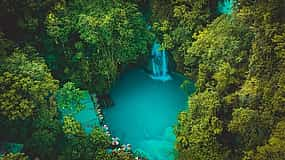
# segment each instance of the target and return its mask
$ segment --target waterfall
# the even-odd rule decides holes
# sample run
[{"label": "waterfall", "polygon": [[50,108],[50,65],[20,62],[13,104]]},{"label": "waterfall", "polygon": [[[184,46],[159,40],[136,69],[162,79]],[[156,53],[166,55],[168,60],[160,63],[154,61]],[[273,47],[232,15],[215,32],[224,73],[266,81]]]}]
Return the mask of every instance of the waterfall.
[{"label": "waterfall", "polygon": [[223,14],[228,14],[228,15],[232,14],[235,1],[236,0],[222,0],[224,1],[219,1],[218,4],[218,11]]},{"label": "waterfall", "polygon": [[158,80],[166,81],[171,79],[170,75],[168,73],[168,67],[167,52],[163,49],[160,48],[160,45],[156,40],[153,45],[152,52],[152,60],[151,58],[152,66],[152,78]]}]

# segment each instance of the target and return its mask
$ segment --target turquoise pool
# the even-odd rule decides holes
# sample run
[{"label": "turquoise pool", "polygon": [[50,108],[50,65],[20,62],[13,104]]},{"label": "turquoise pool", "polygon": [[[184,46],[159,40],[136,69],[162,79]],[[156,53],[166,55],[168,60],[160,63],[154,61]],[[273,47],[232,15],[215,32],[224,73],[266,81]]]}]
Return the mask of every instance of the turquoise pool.
[{"label": "turquoise pool", "polygon": [[[115,105],[104,109],[105,120],[107,125],[108,125],[113,136],[118,136],[121,140],[121,144],[131,144],[133,150],[141,151],[151,160],[170,160],[174,159],[174,148],[175,136],[173,133],[173,127],[177,121],[177,116],[180,111],[186,109],[187,105],[187,96],[180,87],[180,85],[185,79],[184,77],[177,74],[172,76],[172,80],[166,81],[153,80],[147,73],[140,69],[133,69],[123,74],[111,90],[111,96]],[[192,87],[193,92],[194,90],[194,85]]]}]

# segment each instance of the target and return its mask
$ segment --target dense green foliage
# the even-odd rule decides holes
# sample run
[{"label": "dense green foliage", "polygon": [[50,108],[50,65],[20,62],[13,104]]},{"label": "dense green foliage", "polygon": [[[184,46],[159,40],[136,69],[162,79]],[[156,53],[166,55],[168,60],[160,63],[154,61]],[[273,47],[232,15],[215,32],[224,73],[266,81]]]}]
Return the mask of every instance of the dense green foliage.
[{"label": "dense green foliage", "polygon": [[62,110],[66,116],[66,114],[70,115],[74,114],[82,109],[83,109],[84,106],[80,103],[80,101],[83,97],[83,92],[79,90],[81,89],[75,87],[75,84],[71,82],[68,82],[64,84],[62,88],[59,89],[56,93],[56,100],[58,108]]},{"label": "dense green foliage", "polygon": [[34,114],[41,107],[48,107],[48,101],[47,96],[52,95],[57,88],[57,81],[53,79],[49,70],[47,66],[41,58],[29,58],[25,55],[25,51],[15,49],[12,54],[12,55],[6,58],[1,66],[0,70],[0,84],[1,82],[0,98],[1,114],[7,117],[12,120],[17,119],[24,119]]},{"label": "dense green foliage", "polygon": [[63,80],[69,80],[75,83],[80,87],[94,90],[99,94],[104,94],[106,90],[110,88],[112,83],[116,78],[120,64],[135,62],[138,56],[148,53],[148,45],[152,36],[146,29],[146,24],[136,6],[133,3],[105,0],[107,1],[95,1],[88,0],[84,1],[70,1],[58,3],[49,13],[46,20],[47,38],[44,42],[46,49],[45,55],[48,63],[55,72],[57,77]]},{"label": "dense green foliage", "polygon": [[[78,112],[82,107],[80,103],[82,96],[81,88],[95,91],[99,95],[106,94],[120,71],[122,65],[136,62],[139,57],[145,55],[153,37],[152,33],[146,29],[146,23],[136,4],[130,1],[103,1],[83,0],[79,1],[31,0],[17,0],[7,1],[0,1],[0,116],[0,139],[1,143],[14,142],[24,144],[23,152],[31,158],[39,157],[41,159],[75,159],[100,159],[105,160],[134,159],[134,155],[124,152],[106,153],[111,146],[110,138],[99,128],[95,128],[90,135],[85,134],[79,123],[72,116],[75,107]],[[22,154],[6,154],[3,159],[28,159]],[[64,111],[69,114],[60,114]]]},{"label": "dense green foliage", "polygon": [[1,160],[28,160],[28,157],[26,156],[22,153],[14,153],[16,154],[12,153],[9,153],[7,154],[2,157],[0,157]]},{"label": "dense green foliage", "polygon": [[[285,62],[285,27],[284,14],[285,6],[281,0],[263,1],[250,2],[241,0],[234,4],[234,13],[230,15],[217,15],[214,11],[217,4],[213,1],[204,0],[194,1],[180,1],[169,1],[167,10],[160,11],[159,9],[154,12],[154,20],[158,23],[157,31],[161,36],[161,41],[171,50],[178,65],[178,70],[183,71],[189,78],[196,79],[197,92],[189,98],[189,110],[181,113],[179,117],[179,122],[176,128],[177,140],[176,147],[179,153],[178,159],[209,160],[233,159],[254,160],[272,159],[277,160],[284,159],[284,139],[285,133],[282,129],[285,116],[284,104],[285,104],[284,84]],[[165,3],[155,1],[153,8],[157,8]],[[162,22],[160,17],[164,17]]]}]

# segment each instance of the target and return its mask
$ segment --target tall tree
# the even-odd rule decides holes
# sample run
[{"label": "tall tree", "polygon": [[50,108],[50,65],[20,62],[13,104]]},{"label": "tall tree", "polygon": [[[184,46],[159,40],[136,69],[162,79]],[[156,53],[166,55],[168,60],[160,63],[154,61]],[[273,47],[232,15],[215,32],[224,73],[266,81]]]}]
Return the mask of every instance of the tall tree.
[{"label": "tall tree", "polygon": [[142,14],[138,10],[137,6],[129,2],[109,1],[93,1],[86,0],[82,1],[69,1],[65,3],[58,3],[52,11],[48,15],[46,21],[47,32],[50,39],[47,48],[51,52],[47,52],[48,63],[55,68],[56,75],[61,79],[67,79],[73,82],[80,87],[96,90],[99,95],[105,93],[115,79],[119,70],[120,64],[134,62],[140,56],[148,53],[148,45],[152,37],[151,33],[147,30]]},{"label": "tall tree", "polygon": [[0,102],[1,110],[0,114],[12,120],[15,119],[24,119],[30,117],[42,107],[48,107],[49,103],[49,97],[54,94],[58,86],[58,81],[53,78],[47,66],[41,58],[29,59],[27,57],[23,51],[19,49],[15,49],[12,56],[6,58],[0,69],[1,73],[0,80],[1,85],[0,96]]},{"label": "tall tree", "polygon": [[[284,24],[281,17],[284,6],[280,5],[283,1],[277,0],[271,1],[261,1],[255,2],[241,1],[234,5],[234,11],[232,15],[222,15],[218,17],[209,25],[204,29],[193,36],[194,41],[185,46],[186,53],[184,63],[185,74],[196,80],[197,92],[190,98],[189,109],[188,111],[180,115],[177,131],[177,147],[180,154],[186,156],[179,159],[234,159],[238,160],[242,159],[246,160],[257,159],[281,159],[284,152],[279,146],[283,144],[282,135],[285,132],[279,132],[285,115],[284,108],[284,73],[285,69],[284,64],[285,60],[284,53]],[[215,148],[219,150],[214,153],[220,153],[224,152],[221,157],[205,152],[211,150],[207,147],[214,146],[205,138],[200,140],[203,145],[197,143],[193,143],[193,135],[205,134],[204,129],[210,131],[212,120],[198,121],[209,117],[217,118],[222,126],[215,126],[214,129],[221,129],[221,133],[211,135],[211,140],[216,140]],[[217,94],[216,99],[220,104],[214,115],[208,113],[204,114],[203,107],[209,112],[215,103],[210,101],[208,105],[204,105],[212,96],[208,96],[204,97],[210,90]],[[194,130],[194,126],[198,126],[204,130]],[[198,151],[203,152],[199,155],[195,155]],[[278,142],[275,141],[278,133]],[[274,148],[272,144],[277,145]]]}]

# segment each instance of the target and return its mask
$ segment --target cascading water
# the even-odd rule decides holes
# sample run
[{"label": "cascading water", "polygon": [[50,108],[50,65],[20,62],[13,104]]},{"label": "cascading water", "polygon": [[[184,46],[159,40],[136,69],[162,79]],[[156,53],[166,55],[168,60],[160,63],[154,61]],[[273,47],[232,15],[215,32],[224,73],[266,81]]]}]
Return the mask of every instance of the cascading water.
[{"label": "cascading water", "polygon": [[228,15],[232,14],[233,10],[233,5],[234,7],[235,0],[222,0],[224,1],[219,1],[218,6],[218,11],[223,14],[228,14]]},{"label": "cascading water", "polygon": [[152,60],[151,58],[152,66],[152,79],[166,81],[171,79],[171,77],[168,73],[168,68],[167,51],[166,53],[165,49],[161,49],[160,44],[155,41],[152,50]]}]

